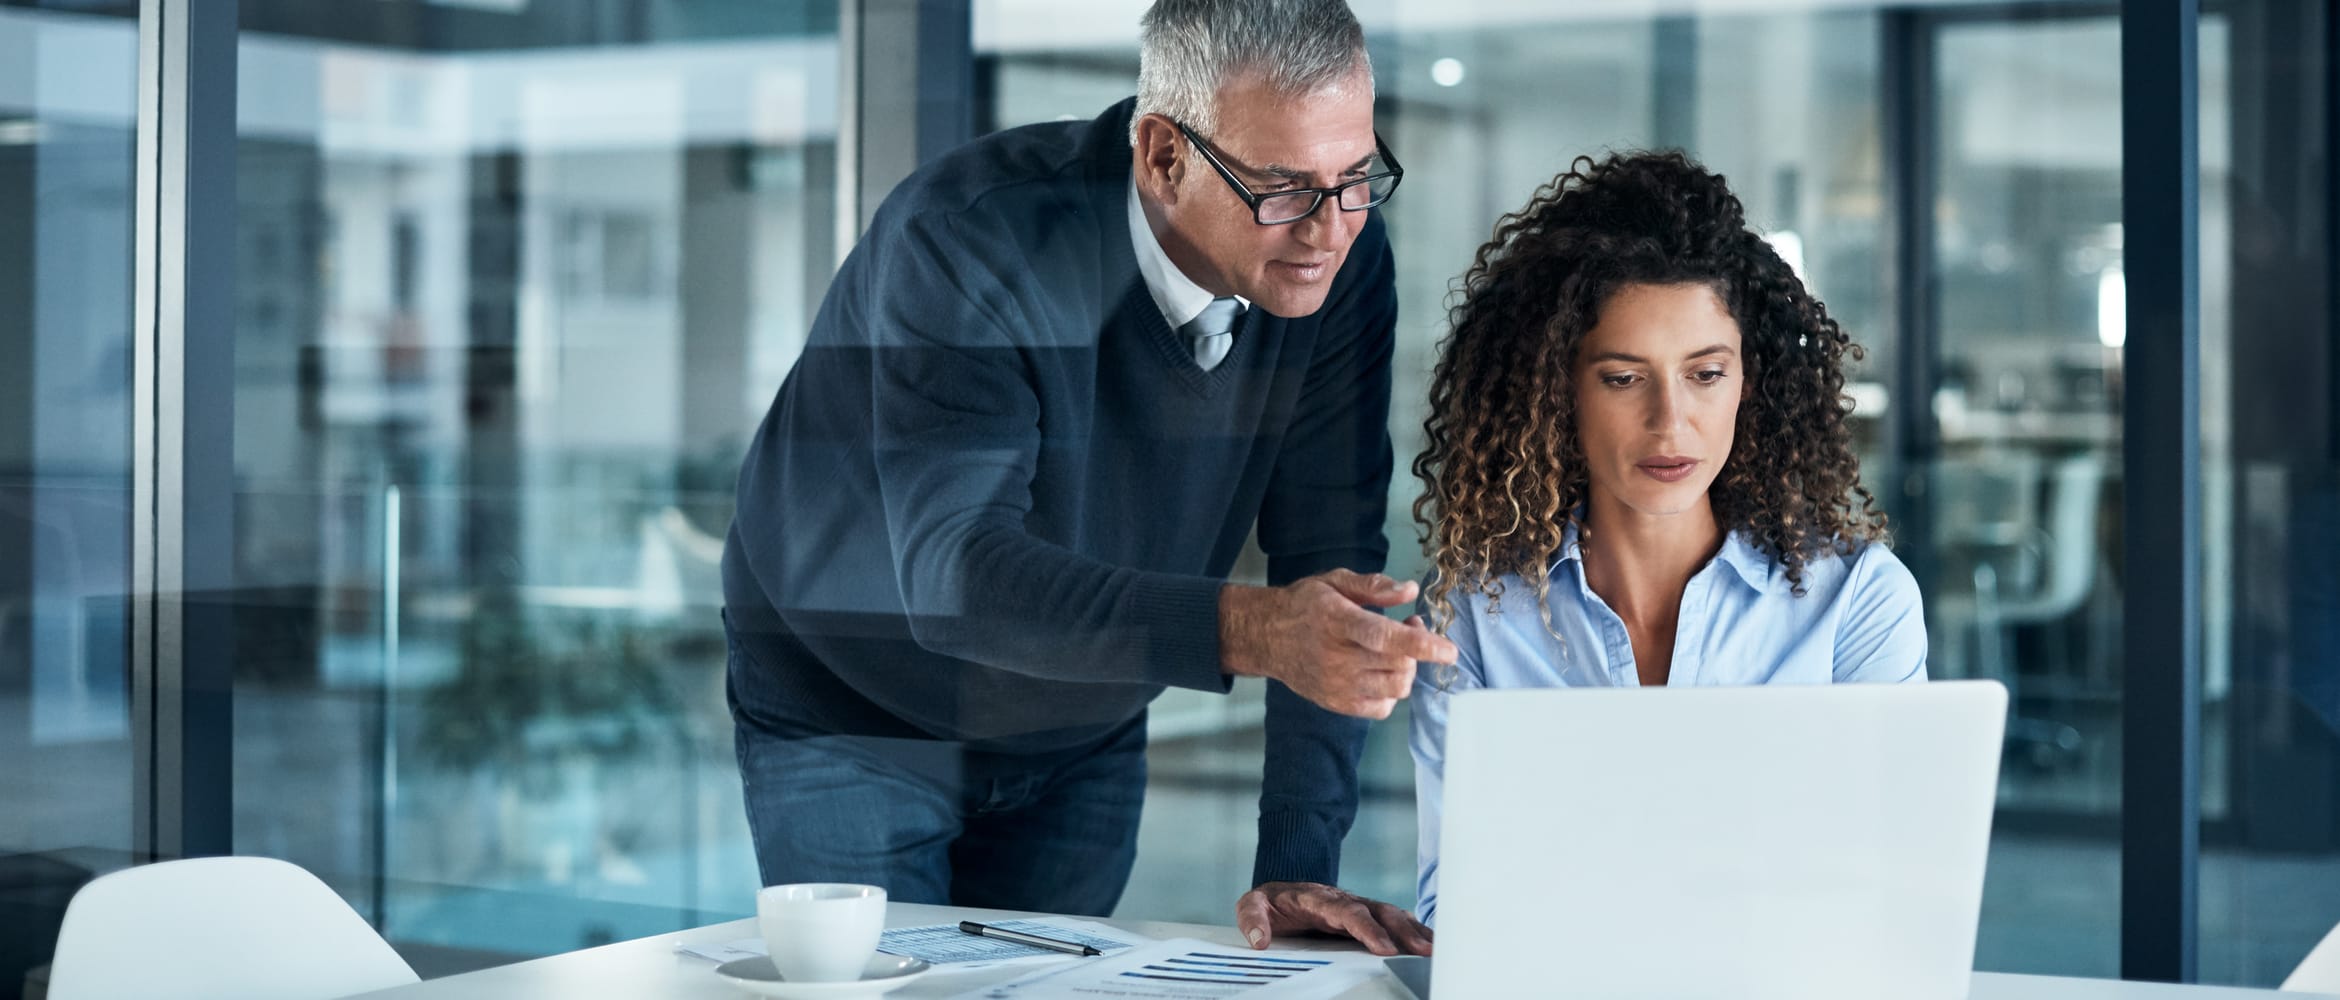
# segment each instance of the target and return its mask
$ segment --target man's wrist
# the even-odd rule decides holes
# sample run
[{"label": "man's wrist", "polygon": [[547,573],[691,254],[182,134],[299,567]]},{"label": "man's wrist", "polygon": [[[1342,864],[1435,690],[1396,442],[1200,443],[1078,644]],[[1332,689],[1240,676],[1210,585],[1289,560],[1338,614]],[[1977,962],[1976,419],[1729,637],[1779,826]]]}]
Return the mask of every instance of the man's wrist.
[{"label": "man's wrist", "polygon": [[1261,618],[1261,603],[1271,589],[1235,583],[1222,586],[1219,597],[1219,633],[1222,663],[1225,672],[1237,676],[1267,676],[1264,657],[1259,656],[1257,635]]}]

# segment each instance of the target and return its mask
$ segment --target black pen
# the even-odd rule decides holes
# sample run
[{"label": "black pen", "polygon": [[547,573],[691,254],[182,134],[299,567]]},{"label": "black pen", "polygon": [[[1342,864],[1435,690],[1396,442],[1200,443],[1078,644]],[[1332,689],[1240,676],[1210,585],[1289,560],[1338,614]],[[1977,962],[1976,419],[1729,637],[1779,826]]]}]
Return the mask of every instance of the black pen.
[{"label": "black pen", "polygon": [[1045,937],[991,926],[972,921],[961,921],[958,925],[959,930],[970,935],[984,936],[1085,957],[1103,955],[1101,951],[1089,945]]}]

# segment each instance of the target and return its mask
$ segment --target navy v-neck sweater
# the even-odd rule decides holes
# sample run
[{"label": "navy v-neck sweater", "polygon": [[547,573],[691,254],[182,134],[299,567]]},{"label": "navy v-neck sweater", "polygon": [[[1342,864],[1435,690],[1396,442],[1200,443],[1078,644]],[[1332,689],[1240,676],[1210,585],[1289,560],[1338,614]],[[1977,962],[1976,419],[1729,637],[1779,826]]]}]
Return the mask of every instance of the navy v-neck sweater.
[{"label": "navy v-neck sweater", "polygon": [[[1033,125],[986,136],[920,169],[890,194],[838,274],[744,461],[723,568],[728,620],[746,655],[730,677],[750,705],[781,706],[793,723],[845,734],[961,741],[993,753],[1074,754],[1137,717],[1166,686],[1226,691],[1218,640],[1217,594],[1254,526],[1274,584],[1337,568],[1378,572],[1386,556],[1383,520],[1392,456],[1386,425],[1396,307],[1391,256],[1379,217],[1368,220],[1317,314],[1289,319],[1250,309],[1224,362],[1205,372],[1156,308],[1137,269],[1127,218],[1130,100],[1091,121]],[[1354,814],[1363,722],[1324,712],[1271,682],[1257,880],[1335,880],[1340,842]]]}]

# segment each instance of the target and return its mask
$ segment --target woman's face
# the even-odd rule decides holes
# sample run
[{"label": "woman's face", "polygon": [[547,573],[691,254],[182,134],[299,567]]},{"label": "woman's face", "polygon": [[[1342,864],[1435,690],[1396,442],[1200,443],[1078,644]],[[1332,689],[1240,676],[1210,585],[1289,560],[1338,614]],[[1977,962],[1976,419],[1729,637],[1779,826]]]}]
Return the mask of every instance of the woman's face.
[{"label": "woman's face", "polygon": [[1577,428],[1593,495],[1649,516],[1675,515],[1699,506],[1731,452],[1744,372],[1739,326],[1714,291],[1704,284],[1650,285],[1635,283],[1614,293],[1579,347],[1572,382],[1577,402]]}]

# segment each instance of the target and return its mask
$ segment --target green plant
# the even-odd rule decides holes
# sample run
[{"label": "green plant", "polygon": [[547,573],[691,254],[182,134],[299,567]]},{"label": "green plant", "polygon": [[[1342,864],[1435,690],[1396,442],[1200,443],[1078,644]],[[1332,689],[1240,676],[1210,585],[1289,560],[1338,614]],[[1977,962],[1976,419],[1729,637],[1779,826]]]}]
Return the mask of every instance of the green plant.
[{"label": "green plant", "polygon": [[673,741],[681,706],[661,675],[654,630],[605,617],[563,622],[527,610],[507,591],[485,593],[460,631],[457,676],[425,692],[418,701],[418,753],[429,762],[456,769],[494,768],[509,771],[525,782],[547,780],[554,764],[579,758],[606,763],[635,758]]}]

